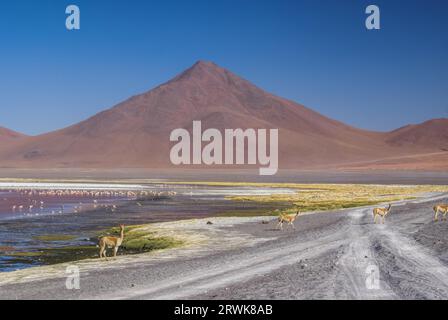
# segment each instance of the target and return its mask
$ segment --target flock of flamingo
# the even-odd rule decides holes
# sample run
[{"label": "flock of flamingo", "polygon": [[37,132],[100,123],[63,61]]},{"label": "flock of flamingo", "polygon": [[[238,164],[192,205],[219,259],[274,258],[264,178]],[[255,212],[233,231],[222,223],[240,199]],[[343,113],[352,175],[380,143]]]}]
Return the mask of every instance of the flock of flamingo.
[{"label": "flock of flamingo", "polygon": [[[102,199],[108,199],[112,198],[116,199],[135,200],[155,200],[176,195],[176,192],[172,191],[155,191],[141,190],[137,191],[123,190],[76,190],[70,189],[52,190],[20,189],[10,189],[1,191],[16,192],[22,196],[19,198],[26,200],[26,203],[13,204],[11,208],[13,212],[27,212],[32,213],[36,211],[42,212],[45,208],[46,202],[43,200],[49,198],[90,199],[87,203],[79,202],[79,205],[74,206],[73,210],[75,214],[83,210],[83,205],[88,205],[94,208],[103,208],[108,209],[112,212],[117,211],[117,205],[97,202]],[[57,210],[58,213],[64,213],[64,205],[61,205],[60,210]],[[137,205],[141,206],[141,202],[137,202]],[[51,212],[56,214],[56,209]],[[6,197],[2,200],[8,200]]]}]

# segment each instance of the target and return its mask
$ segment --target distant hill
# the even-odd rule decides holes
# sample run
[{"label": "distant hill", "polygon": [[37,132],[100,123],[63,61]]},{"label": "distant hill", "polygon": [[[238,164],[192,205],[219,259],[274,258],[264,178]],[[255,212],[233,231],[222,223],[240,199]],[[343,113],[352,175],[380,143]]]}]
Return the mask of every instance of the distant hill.
[{"label": "distant hill", "polygon": [[442,119],[433,119],[417,125],[408,125],[393,131],[388,134],[387,142],[392,145],[397,146],[416,146],[431,149],[439,149],[443,151],[448,151],[448,119],[444,118]]},{"label": "distant hill", "polygon": [[27,135],[2,127],[0,127],[0,144],[2,141],[13,140],[24,137]]}]

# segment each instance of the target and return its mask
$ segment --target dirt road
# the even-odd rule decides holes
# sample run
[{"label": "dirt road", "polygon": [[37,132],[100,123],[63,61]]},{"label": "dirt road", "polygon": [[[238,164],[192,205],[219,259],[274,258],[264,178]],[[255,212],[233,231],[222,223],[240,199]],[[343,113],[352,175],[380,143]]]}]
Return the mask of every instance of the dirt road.
[{"label": "dirt road", "polygon": [[[448,195],[429,195],[424,199],[394,204],[385,225],[373,225],[372,208],[362,208],[300,216],[296,223],[297,230],[276,231],[274,220],[267,224],[261,223],[262,219],[249,218],[245,223],[220,225],[218,219],[212,227],[220,231],[215,233],[219,249],[202,250],[200,255],[185,254],[175,259],[161,259],[150,263],[136,260],[113,267],[81,270],[80,290],[67,290],[65,277],[53,277],[0,285],[0,298],[13,299],[186,299],[413,299],[448,299],[448,222],[432,223],[432,207],[434,203],[448,200]],[[227,242],[223,235],[244,239],[238,242]]]}]

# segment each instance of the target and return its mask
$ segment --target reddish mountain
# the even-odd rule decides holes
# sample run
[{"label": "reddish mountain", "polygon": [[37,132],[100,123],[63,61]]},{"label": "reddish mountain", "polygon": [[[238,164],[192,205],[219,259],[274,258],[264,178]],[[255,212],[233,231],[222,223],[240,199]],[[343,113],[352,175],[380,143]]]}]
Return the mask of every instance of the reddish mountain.
[{"label": "reddish mountain", "polygon": [[13,140],[27,136],[25,135],[3,127],[0,127],[0,143],[4,141]]},{"label": "reddish mountain", "polygon": [[417,125],[409,125],[390,132],[386,142],[394,146],[416,146],[425,147],[431,149],[439,149],[443,151],[448,151],[448,119],[444,118],[445,119],[433,119]]},{"label": "reddish mountain", "polygon": [[272,95],[258,88],[249,82],[210,62],[200,61],[193,66],[170,81],[148,92],[131,98],[110,109],[100,113],[80,123],[64,129],[38,136],[21,139],[9,147],[0,151],[0,166],[41,167],[170,167],[169,150],[172,145],[169,141],[169,133],[176,128],[191,128],[192,120],[201,120],[204,128],[211,127],[220,129],[229,128],[279,128],[279,160],[281,168],[306,168],[326,166],[339,166],[392,157],[399,157],[428,151],[427,146],[421,147],[418,142],[411,145],[405,144],[396,145],[393,133],[387,134],[360,130],[330,119],[294,102]]}]

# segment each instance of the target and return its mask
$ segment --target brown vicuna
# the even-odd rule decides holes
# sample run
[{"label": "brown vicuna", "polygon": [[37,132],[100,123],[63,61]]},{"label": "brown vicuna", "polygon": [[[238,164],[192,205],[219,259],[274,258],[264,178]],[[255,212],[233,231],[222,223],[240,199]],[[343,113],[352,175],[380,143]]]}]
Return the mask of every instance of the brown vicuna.
[{"label": "brown vicuna", "polygon": [[281,214],[278,218],[278,223],[277,228],[281,227],[280,228],[282,231],[283,229],[283,223],[287,223],[288,225],[292,226],[293,229],[295,229],[294,222],[299,214],[301,212],[297,211],[296,214],[289,214],[291,215]]},{"label": "brown vicuna", "polygon": [[434,221],[438,221],[438,215],[439,211],[444,214],[443,215],[442,220],[446,220],[446,216],[448,212],[448,205],[444,204],[440,204],[433,207],[434,213],[435,211]]},{"label": "brown vicuna", "polygon": [[391,207],[391,203],[390,205],[389,203],[388,208],[375,208],[373,209],[374,223],[376,223],[377,217],[378,215],[380,218],[380,224],[382,220],[383,225],[385,221],[385,217],[389,214]]},{"label": "brown vicuna", "polygon": [[124,225],[120,225],[120,235],[119,237],[111,236],[104,236],[99,239],[99,241],[100,253],[99,251],[100,258],[105,257],[103,258],[107,258],[106,253],[106,249],[109,248],[113,248],[114,257],[116,257],[117,252],[119,247],[121,246],[124,239]]}]

